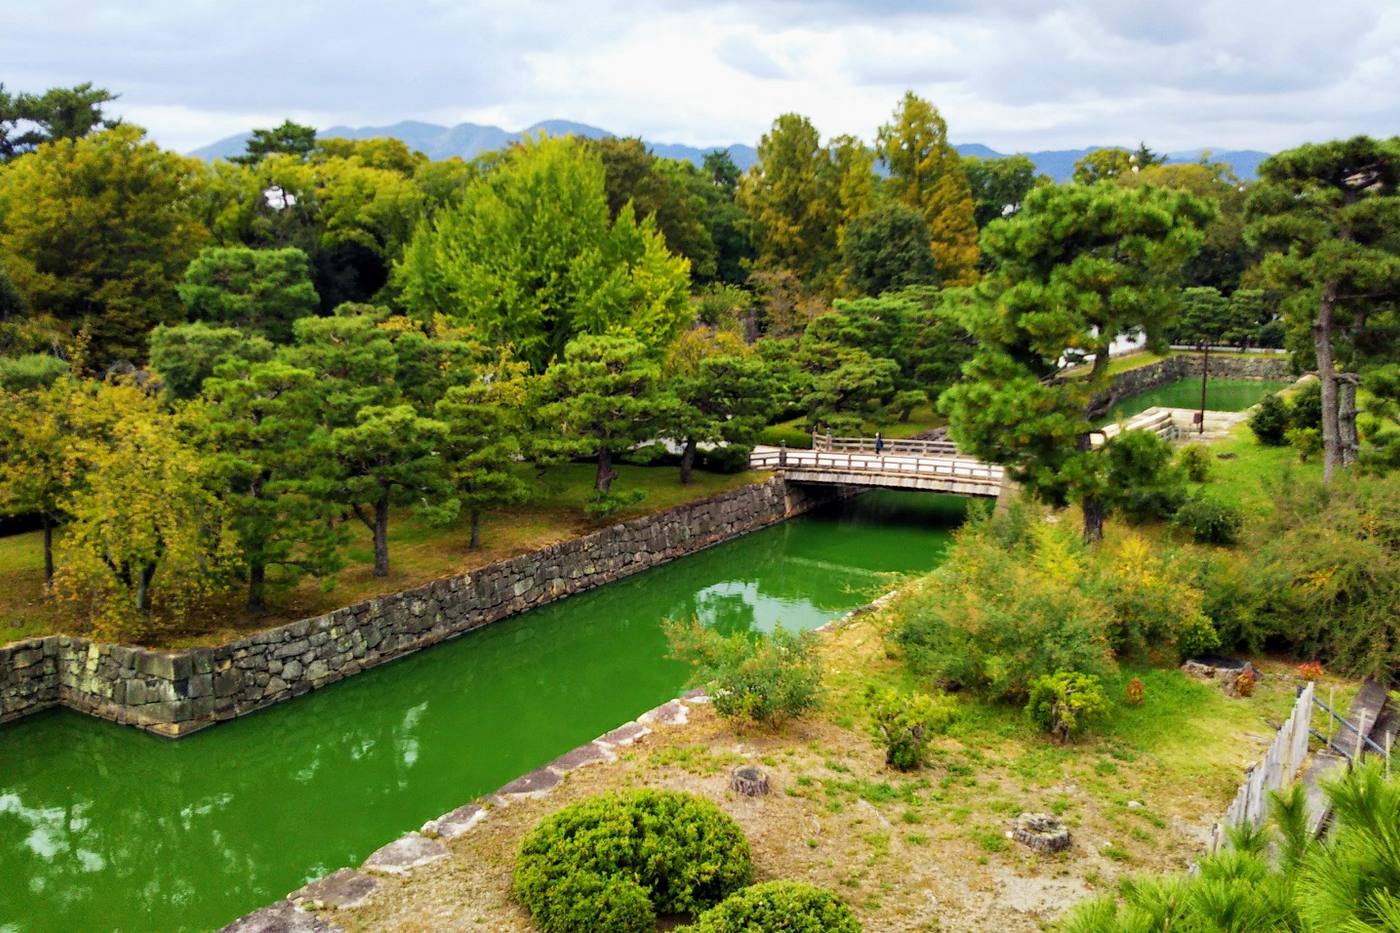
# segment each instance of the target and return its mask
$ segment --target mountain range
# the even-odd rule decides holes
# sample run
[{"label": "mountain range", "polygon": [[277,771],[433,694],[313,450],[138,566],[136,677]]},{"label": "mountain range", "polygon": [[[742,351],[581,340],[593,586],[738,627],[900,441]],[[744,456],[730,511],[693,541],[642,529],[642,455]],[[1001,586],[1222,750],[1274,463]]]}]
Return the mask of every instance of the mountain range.
[{"label": "mountain range", "polygon": [[[543,133],[553,136],[570,134],[587,138],[605,138],[615,135],[599,127],[565,120],[546,120],[514,133],[492,125],[461,123],[451,127],[416,121],[403,121],[385,126],[361,127],[333,126],[319,132],[318,136],[357,139],[384,137],[395,138],[435,160],[457,156],[469,160],[484,152],[502,148],[525,136]],[[1258,165],[1269,153],[1253,150],[1214,150],[1198,149],[1166,153],[1169,162],[1195,162],[1208,150],[1213,161],[1228,163],[1242,180],[1254,179]],[[738,143],[723,147],[699,148],[682,144],[653,142],[647,143],[655,154],[662,157],[688,160],[699,165],[705,152],[724,147],[741,170],[746,170],[758,159],[754,147]],[[1068,180],[1078,159],[1102,147],[1093,146],[1080,149],[1024,151],[1040,171],[1059,181]],[[240,133],[192,151],[191,155],[211,161],[243,153],[251,133]],[[960,154],[985,158],[997,158],[1009,155],[981,144],[972,143],[955,146]]]}]

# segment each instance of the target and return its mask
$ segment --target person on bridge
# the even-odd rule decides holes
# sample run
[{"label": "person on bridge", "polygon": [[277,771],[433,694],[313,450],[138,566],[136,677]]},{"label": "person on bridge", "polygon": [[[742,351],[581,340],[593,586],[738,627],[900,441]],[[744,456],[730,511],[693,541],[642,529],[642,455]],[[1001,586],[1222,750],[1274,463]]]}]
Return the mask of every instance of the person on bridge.
[{"label": "person on bridge", "polygon": [[874,438],[874,449],[877,456],[883,456],[884,440],[881,432],[877,431]]}]

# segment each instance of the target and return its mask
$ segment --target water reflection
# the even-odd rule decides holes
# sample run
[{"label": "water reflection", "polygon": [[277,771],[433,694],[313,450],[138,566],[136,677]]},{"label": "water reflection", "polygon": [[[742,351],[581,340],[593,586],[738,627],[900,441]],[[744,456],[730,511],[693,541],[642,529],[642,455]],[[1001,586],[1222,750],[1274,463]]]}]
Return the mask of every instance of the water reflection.
[{"label": "water reflection", "polygon": [[0,728],[0,931],[197,929],[214,927],[331,869],[361,861],[372,849],[674,695],[686,673],[667,658],[661,620],[694,616],[728,631],[811,628],[859,604],[888,583],[888,573],[927,569],[937,562],[961,507],[928,496],[864,496],[853,506],[779,526],[497,625],[265,712],[172,742],[60,710]]}]

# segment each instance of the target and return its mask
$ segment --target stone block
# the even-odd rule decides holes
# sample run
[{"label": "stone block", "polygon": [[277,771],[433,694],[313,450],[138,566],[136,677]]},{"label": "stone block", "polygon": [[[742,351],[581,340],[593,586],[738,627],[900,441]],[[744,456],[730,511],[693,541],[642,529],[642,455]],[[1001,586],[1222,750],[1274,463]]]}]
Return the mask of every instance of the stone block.
[{"label": "stone block", "polygon": [[361,867],[367,871],[399,876],[405,875],[417,868],[444,858],[450,853],[445,844],[439,840],[426,837],[416,832],[410,832],[376,851],[368,857]]},{"label": "stone block", "polygon": [[485,818],[488,811],[479,804],[472,803],[460,807],[424,824],[421,831],[425,835],[434,835],[449,840],[457,838],[464,834]]},{"label": "stone block", "polygon": [[369,875],[347,868],[343,868],[309,883],[287,897],[292,903],[310,907],[317,910],[355,909],[367,903],[379,886],[379,881]]},{"label": "stone block", "polygon": [[330,933],[339,929],[284,899],[245,916],[222,928],[218,933]]},{"label": "stone block", "polygon": [[496,793],[500,797],[523,796],[538,796],[548,791],[560,782],[560,776],[547,768],[541,768],[519,777],[500,788]]}]

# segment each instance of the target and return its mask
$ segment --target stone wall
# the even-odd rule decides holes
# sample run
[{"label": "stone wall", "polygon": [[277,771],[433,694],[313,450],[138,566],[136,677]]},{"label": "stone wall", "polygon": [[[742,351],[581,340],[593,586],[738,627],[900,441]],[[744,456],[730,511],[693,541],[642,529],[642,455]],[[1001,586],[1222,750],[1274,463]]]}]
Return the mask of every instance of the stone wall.
[{"label": "stone wall", "polygon": [[455,576],[264,631],[219,647],[170,652],[98,643],[79,637],[57,636],[26,641],[0,649],[0,723],[57,704],[164,735],[181,736],[211,724],[252,712],[531,608],[605,584],[800,514],[840,494],[836,489],[795,487],[775,478],[575,538]]},{"label": "stone wall", "polygon": [[[1181,354],[1117,374],[1110,378],[1108,392],[1114,399],[1119,400],[1192,376],[1200,377],[1203,358],[1198,354]],[[1255,357],[1213,355],[1208,363],[1211,378],[1233,379],[1288,380],[1293,378],[1288,358],[1283,355],[1261,354]]]}]

